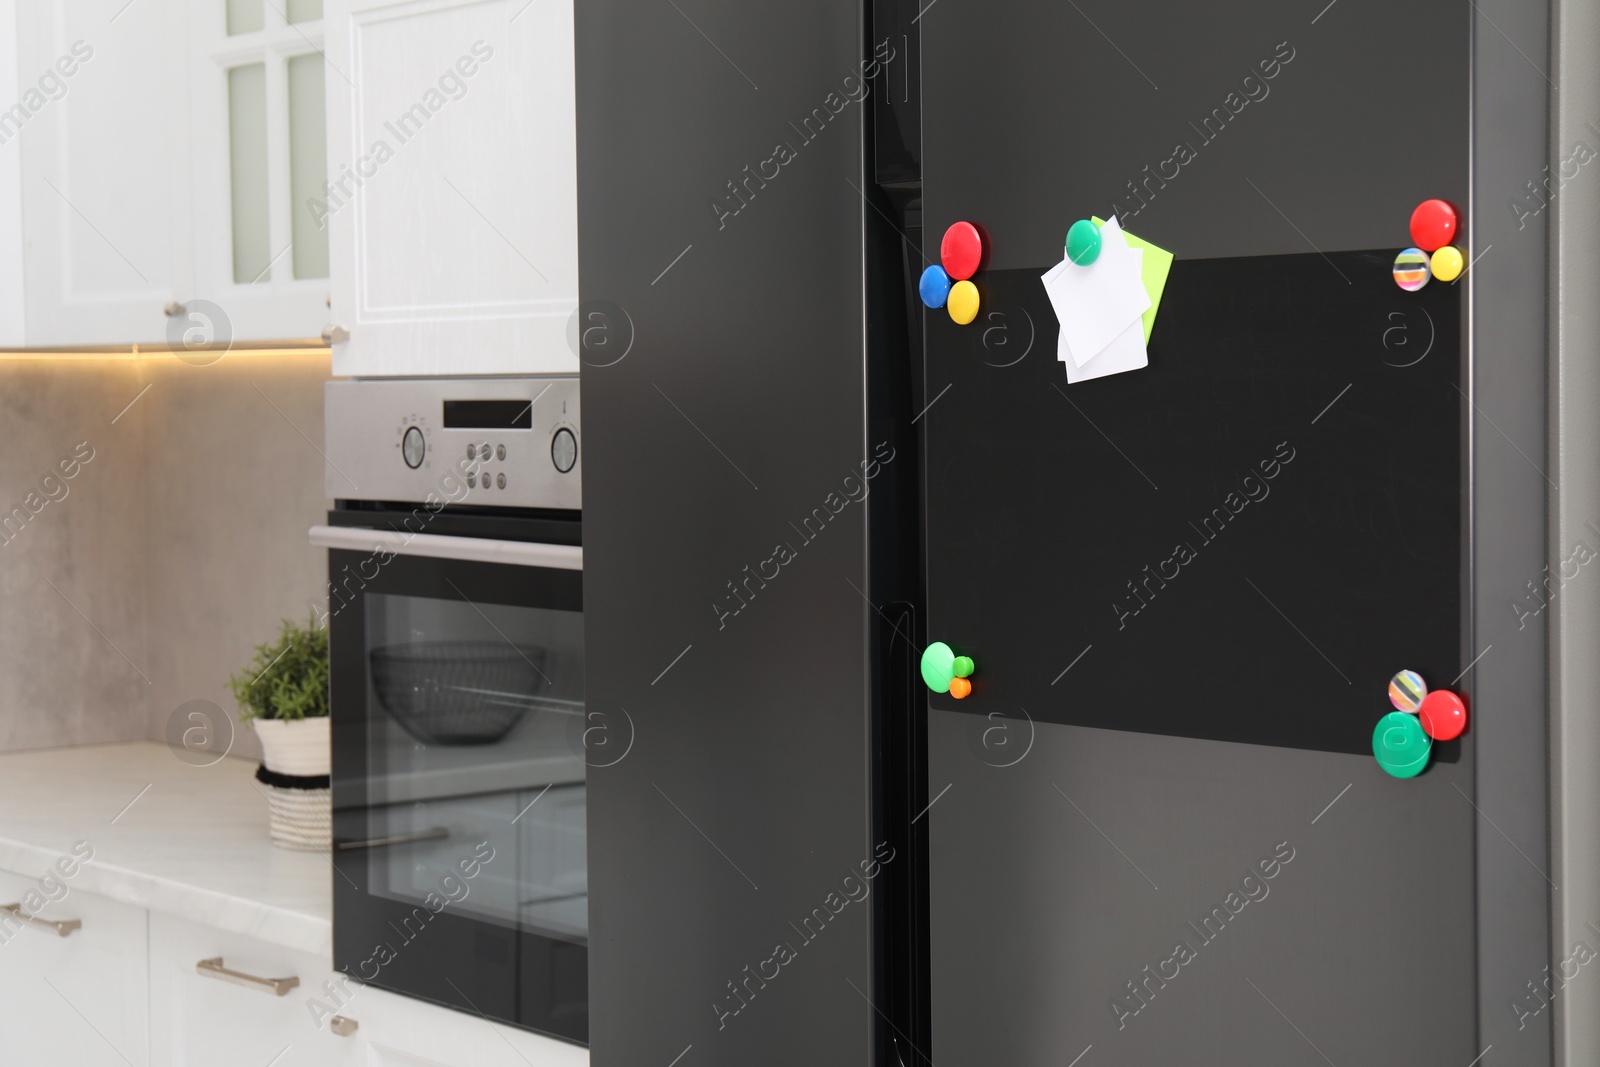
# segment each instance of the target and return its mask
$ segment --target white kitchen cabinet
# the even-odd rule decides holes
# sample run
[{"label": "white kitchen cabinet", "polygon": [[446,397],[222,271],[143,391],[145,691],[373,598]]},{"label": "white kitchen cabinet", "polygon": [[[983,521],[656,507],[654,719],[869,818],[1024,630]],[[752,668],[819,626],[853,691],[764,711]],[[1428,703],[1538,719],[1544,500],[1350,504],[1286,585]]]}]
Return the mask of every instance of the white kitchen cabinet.
[{"label": "white kitchen cabinet", "polygon": [[[340,1037],[327,1024],[327,1016],[316,1009],[339,991],[326,959],[157,913],[150,916],[150,1061],[168,1067],[239,1067],[242,1063],[287,1067],[365,1067],[359,1033]],[[242,985],[198,972],[199,961],[219,959],[228,970],[260,979],[298,978],[298,985],[280,996],[260,985]]]},{"label": "white kitchen cabinet", "polygon": [[333,321],[349,333],[334,349],[333,372],[353,376],[576,373],[579,363],[567,340],[567,322],[577,307],[578,273],[572,7],[570,0],[326,0],[324,27],[327,61],[329,195],[323,209],[329,226]]},{"label": "white kitchen cabinet", "polygon": [[[24,903],[30,893],[58,897],[33,913],[40,922],[19,922],[0,916],[0,1063],[70,1067],[144,1067],[149,1064],[148,1029],[147,913],[141,908],[104,899],[72,888],[72,880],[57,877],[43,884],[40,879],[0,871],[0,904]],[[80,922],[65,937],[44,922]]]},{"label": "white kitchen cabinet", "polygon": [[262,26],[230,35],[226,12],[241,0],[70,0],[3,0],[0,4],[0,84],[13,86],[0,107],[0,347],[65,347],[300,339],[318,336],[328,322],[327,233],[313,224],[310,203],[323,190],[326,146],[320,23],[311,0],[262,0]]},{"label": "white kitchen cabinet", "polygon": [[590,1053],[584,1048],[486,1020],[480,1016],[430,1005],[372,988],[359,986],[343,1013],[359,1024],[356,1035],[367,1057],[362,1067],[588,1067]]},{"label": "white kitchen cabinet", "polygon": [[19,176],[24,278],[24,322],[6,322],[3,343],[39,346],[157,342],[165,339],[168,322],[164,307],[188,296],[193,283],[187,166],[189,147],[185,6],[169,2],[128,4],[126,0],[14,0],[17,79],[8,85],[0,114],[0,168],[11,166]]},{"label": "white kitchen cabinet", "polygon": [[[400,997],[331,973],[328,960],[155,913],[150,918],[150,1062],[177,1067],[237,1067],[240,1063],[289,1067],[588,1067],[587,1049],[491,1022],[482,1017]],[[280,997],[270,991],[233,984],[197,973],[198,961],[219,957],[226,968],[264,979],[296,977],[300,984]],[[333,1016],[355,1024],[342,1036],[329,1023]]]},{"label": "white kitchen cabinet", "polygon": [[[339,76],[327,70],[321,54],[322,26],[315,4],[232,0],[188,0],[190,93],[193,130],[194,295],[221,308],[231,337],[242,340],[314,338],[329,324],[327,230],[319,224],[311,205],[322,196],[326,173],[325,80]],[[243,27],[237,24],[246,8],[255,16]]]},{"label": "white kitchen cabinet", "polygon": [[[588,1067],[588,1049],[461,1012],[395,995],[334,974],[326,958],[75,890],[70,878],[43,884],[39,878],[0,871],[0,904],[23,903],[31,892],[59,898],[32,912],[39,922],[0,921],[0,1063],[57,1067],[237,1067],[242,1063],[276,1067]],[[219,960],[227,970],[263,981],[238,984],[197,970],[201,960]],[[294,977],[299,983],[279,996],[265,982]],[[80,923],[63,937],[52,922]]]}]

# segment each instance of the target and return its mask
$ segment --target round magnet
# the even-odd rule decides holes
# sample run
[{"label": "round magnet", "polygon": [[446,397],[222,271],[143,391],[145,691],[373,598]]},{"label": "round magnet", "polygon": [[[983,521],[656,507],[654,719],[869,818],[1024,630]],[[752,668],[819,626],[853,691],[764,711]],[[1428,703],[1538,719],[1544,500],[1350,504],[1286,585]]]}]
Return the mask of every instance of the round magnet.
[{"label": "round magnet", "polygon": [[1428,692],[1427,688],[1421,676],[1414,671],[1404,670],[1393,676],[1388,688],[1389,699],[1394,707],[1399,711],[1416,714]]},{"label": "round magnet", "polygon": [[1463,253],[1453,245],[1445,245],[1434,251],[1430,259],[1430,268],[1433,276],[1442,282],[1451,282],[1461,275],[1464,265]]},{"label": "round magnet", "polygon": [[1460,736],[1465,727],[1467,715],[1464,704],[1457,694],[1442,690],[1437,690],[1427,694],[1421,705],[1419,720],[1421,727],[1430,738],[1441,741],[1448,741]]},{"label": "round magnet", "polygon": [[1376,760],[1385,772],[1397,778],[1410,778],[1418,774],[1426,767],[1433,742],[1424,732],[1417,716],[1397,711],[1387,714],[1378,722],[1373,734],[1373,749]]},{"label": "round magnet", "polygon": [[1394,261],[1393,272],[1394,280],[1399,287],[1408,291],[1418,290],[1428,283],[1430,276],[1429,255],[1420,248],[1408,248],[1399,253]]},{"label": "round magnet", "polygon": [[978,230],[970,222],[958,221],[950,226],[944,234],[941,244],[941,261],[950,278],[958,280],[969,279],[978,270],[982,257],[982,241]]},{"label": "round magnet", "polygon": [[1067,234],[1066,241],[1066,255],[1074,264],[1086,266],[1096,261],[1101,250],[1102,240],[1099,228],[1089,219],[1081,219],[1072,224]]},{"label": "round magnet", "polygon": [[930,690],[941,693],[949,691],[954,674],[953,669],[955,657],[952,648],[943,642],[934,642],[926,648],[921,658],[920,667],[923,680]]},{"label": "round magnet", "polygon": [[974,661],[970,657],[964,656],[957,656],[954,661],[953,668],[954,675],[958,678],[968,678],[974,673],[975,667]]},{"label": "round magnet", "polygon": [[977,317],[980,302],[978,288],[969,280],[960,280],[953,285],[947,299],[946,308],[952,320],[962,326],[970,323]]},{"label": "round magnet", "polygon": [[950,695],[955,699],[963,699],[972,693],[972,684],[967,678],[961,677],[957,677],[951,680],[949,688]]},{"label": "round magnet", "polygon": [[919,296],[927,308],[936,309],[944,307],[951,287],[951,279],[940,265],[930,265],[924,270],[919,281]]},{"label": "round magnet", "polygon": [[1457,229],[1457,214],[1453,206],[1444,200],[1431,199],[1423,202],[1415,208],[1410,221],[1410,233],[1415,244],[1420,248],[1430,252],[1451,243]]}]

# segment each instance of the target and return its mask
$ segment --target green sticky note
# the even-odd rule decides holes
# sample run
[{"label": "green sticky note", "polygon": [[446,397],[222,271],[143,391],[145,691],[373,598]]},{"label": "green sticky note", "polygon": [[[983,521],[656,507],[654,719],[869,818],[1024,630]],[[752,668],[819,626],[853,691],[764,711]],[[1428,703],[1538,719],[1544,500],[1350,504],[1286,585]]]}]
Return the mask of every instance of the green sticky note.
[{"label": "green sticky note", "polygon": [[[1142,280],[1151,301],[1151,306],[1142,316],[1146,343],[1150,340],[1160,301],[1174,258],[1173,254],[1124,230],[1124,235],[1130,247],[1138,248],[1144,251],[1142,266]],[[1103,225],[1103,220],[1095,216],[1092,220],[1096,225]]]}]

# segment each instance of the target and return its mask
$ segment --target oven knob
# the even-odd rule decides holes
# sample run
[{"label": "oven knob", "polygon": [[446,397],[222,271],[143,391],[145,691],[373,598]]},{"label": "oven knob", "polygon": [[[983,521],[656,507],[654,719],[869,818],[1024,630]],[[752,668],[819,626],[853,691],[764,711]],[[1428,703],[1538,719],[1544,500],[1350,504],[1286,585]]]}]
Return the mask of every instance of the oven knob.
[{"label": "oven knob", "polygon": [[554,436],[551,447],[551,456],[557,470],[562,473],[567,473],[574,467],[577,455],[577,443],[575,437],[569,429],[561,428]]},{"label": "oven knob", "polygon": [[408,467],[415,469],[421,465],[425,456],[426,444],[422,431],[417,426],[412,426],[405,432],[402,443],[402,451],[404,460]]}]

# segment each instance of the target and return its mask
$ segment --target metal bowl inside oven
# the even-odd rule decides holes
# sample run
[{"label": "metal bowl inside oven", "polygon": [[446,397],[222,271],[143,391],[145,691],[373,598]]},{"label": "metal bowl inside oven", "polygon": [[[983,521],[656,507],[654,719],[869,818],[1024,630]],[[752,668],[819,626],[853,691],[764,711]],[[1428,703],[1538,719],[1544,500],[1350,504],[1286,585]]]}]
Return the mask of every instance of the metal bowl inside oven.
[{"label": "metal bowl inside oven", "polygon": [[413,737],[427,744],[462,745],[490,744],[501,740],[538,703],[537,696],[549,683],[544,673],[544,649],[502,643],[467,641],[429,641],[374,647],[370,653],[371,673],[378,700],[386,712]]}]

